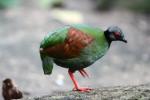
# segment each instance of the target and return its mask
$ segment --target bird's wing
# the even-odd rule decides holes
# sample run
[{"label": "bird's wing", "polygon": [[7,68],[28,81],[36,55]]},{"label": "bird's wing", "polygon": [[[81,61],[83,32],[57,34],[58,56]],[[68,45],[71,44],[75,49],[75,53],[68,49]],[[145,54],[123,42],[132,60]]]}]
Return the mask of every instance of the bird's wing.
[{"label": "bird's wing", "polygon": [[93,41],[93,37],[92,37],[89,35],[83,32],[78,29],[75,28],[71,26],[63,30],[55,31],[55,33],[53,33],[53,34],[49,36],[44,39],[44,42],[40,43],[42,44],[41,46],[43,49],[42,53],[43,52],[53,58],[65,59],[69,59],[74,58],[80,56],[80,53],[82,49],[83,49]]},{"label": "bird's wing", "polygon": [[46,36],[42,42],[40,46],[40,54],[42,62],[43,70],[44,70],[44,74],[50,74],[52,73],[53,65],[53,59],[70,59],[75,58],[80,56],[80,53],[82,49],[83,49],[89,44],[93,41],[93,38],[89,36],[83,32],[73,27],[67,27],[69,28],[65,28],[55,31],[51,34]]},{"label": "bird's wing", "polygon": [[94,38],[96,41],[102,39],[100,38],[104,36],[104,31],[101,29],[96,27],[88,26],[90,25],[80,24],[75,24],[71,26],[81,31]]},{"label": "bird's wing", "polygon": [[[62,44],[65,40],[67,36],[67,27],[63,28],[62,28],[54,31],[48,34],[47,35],[41,43],[40,48],[40,54],[42,62],[42,66],[43,68],[44,74],[51,74],[53,69],[53,61],[52,56],[46,54],[45,51],[46,50],[49,48],[51,48],[57,45]],[[54,51],[50,52],[53,54],[54,53],[56,55],[55,49]]]},{"label": "bird's wing", "polygon": [[[102,48],[103,50],[103,45],[105,48],[104,44],[108,45],[107,44],[107,41],[105,37],[104,32],[101,28],[93,27],[88,25],[82,24],[76,24],[71,26],[85,33],[89,36],[93,38],[99,48]],[[97,48],[97,47],[93,47],[93,49]]]},{"label": "bird's wing", "polygon": [[68,28],[69,27],[63,27],[65,28],[60,28],[54,31],[47,34],[44,39],[41,43],[40,48],[44,48],[43,49],[54,46],[58,44],[60,44],[64,42],[67,36]]}]

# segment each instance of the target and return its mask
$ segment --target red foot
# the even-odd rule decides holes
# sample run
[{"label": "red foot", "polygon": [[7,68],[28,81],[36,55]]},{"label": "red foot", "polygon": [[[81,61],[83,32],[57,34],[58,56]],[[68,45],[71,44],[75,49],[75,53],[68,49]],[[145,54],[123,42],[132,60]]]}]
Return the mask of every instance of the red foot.
[{"label": "red foot", "polygon": [[[75,79],[73,73],[75,72],[72,72],[69,68],[68,72],[70,76],[70,77],[73,82],[75,88],[72,90],[75,91],[85,92],[89,92],[93,89],[87,88],[79,88],[77,81]],[[85,71],[86,70],[82,69],[78,71],[82,74],[81,75],[85,77],[85,76],[89,76],[88,75]]]},{"label": "red foot", "polygon": [[85,92],[89,92],[93,89],[89,88],[73,88],[73,91]]}]

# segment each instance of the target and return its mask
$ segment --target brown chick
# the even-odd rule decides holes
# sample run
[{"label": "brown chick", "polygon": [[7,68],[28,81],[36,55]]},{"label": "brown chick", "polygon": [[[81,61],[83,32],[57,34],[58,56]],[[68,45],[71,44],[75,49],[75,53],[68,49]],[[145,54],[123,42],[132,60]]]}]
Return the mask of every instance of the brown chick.
[{"label": "brown chick", "polygon": [[11,79],[8,78],[4,80],[2,86],[2,93],[4,100],[8,100],[17,99],[21,99],[23,96],[22,92],[15,87]]}]

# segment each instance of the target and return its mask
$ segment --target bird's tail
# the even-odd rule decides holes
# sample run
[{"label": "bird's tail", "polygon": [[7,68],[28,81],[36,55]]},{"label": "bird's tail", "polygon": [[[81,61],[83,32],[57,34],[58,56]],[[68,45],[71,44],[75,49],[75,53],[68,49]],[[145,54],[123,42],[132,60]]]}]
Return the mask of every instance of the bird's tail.
[{"label": "bird's tail", "polygon": [[42,63],[44,74],[51,74],[52,72],[53,66],[53,62],[52,58],[48,57],[48,56],[41,52],[40,53],[41,58],[42,62]]}]

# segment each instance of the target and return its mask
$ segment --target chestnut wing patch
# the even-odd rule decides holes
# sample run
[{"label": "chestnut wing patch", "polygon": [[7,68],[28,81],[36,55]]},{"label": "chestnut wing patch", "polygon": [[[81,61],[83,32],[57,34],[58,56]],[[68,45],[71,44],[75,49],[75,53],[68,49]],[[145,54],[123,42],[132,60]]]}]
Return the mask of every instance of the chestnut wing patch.
[{"label": "chestnut wing patch", "polygon": [[83,49],[89,44],[93,41],[93,38],[87,34],[75,28],[71,27],[68,31],[66,41],[65,39],[64,43],[58,44],[54,46],[44,49],[43,52],[47,54],[52,57],[62,59],[66,59],[73,58],[79,56],[82,49]]}]

